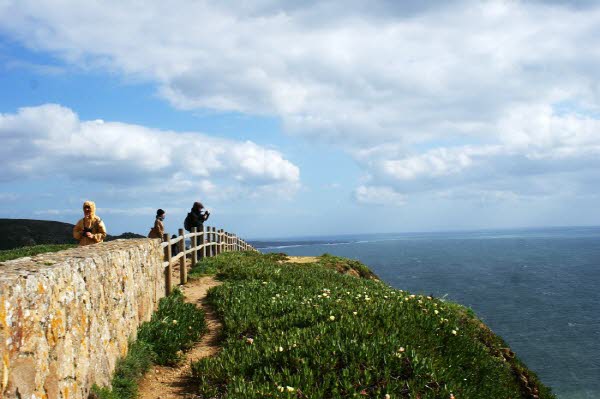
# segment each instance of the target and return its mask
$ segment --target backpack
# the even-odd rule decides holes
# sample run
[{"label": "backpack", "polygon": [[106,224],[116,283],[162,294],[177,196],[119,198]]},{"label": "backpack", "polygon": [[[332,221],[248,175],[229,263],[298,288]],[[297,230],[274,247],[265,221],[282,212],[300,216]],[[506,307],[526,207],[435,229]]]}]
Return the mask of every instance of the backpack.
[{"label": "backpack", "polygon": [[191,232],[192,226],[192,217],[191,213],[192,212],[188,213],[184,221],[184,227],[187,231]]}]

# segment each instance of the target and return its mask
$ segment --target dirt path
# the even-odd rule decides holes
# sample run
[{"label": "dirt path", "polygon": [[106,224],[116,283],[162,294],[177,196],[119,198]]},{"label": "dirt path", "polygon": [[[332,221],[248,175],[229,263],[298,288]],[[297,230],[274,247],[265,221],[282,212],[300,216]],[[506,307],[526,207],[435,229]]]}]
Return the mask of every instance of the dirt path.
[{"label": "dirt path", "polygon": [[318,262],[318,258],[317,257],[303,256],[288,256],[288,259],[284,262],[291,263],[314,263]]},{"label": "dirt path", "polygon": [[138,397],[142,399],[161,399],[194,398],[195,387],[190,379],[191,371],[191,363],[202,358],[215,355],[219,349],[217,345],[221,328],[221,324],[212,310],[206,303],[206,295],[209,288],[222,284],[211,277],[204,277],[197,279],[189,280],[187,284],[180,287],[185,296],[186,302],[193,303],[205,310],[208,331],[199,343],[186,353],[185,359],[179,367],[153,366],[139,383],[140,390]]}]

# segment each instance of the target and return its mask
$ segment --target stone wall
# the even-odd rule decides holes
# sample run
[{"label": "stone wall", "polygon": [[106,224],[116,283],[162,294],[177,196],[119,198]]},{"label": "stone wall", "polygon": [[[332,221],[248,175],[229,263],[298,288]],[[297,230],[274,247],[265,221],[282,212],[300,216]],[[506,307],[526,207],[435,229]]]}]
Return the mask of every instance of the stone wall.
[{"label": "stone wall", "polygon": [[109,385],[117,359],[126,354],[129,339],[134,338],[139,325],[150,318],[159,299],[164,296],[165,277],[162,265],[162,252],[158,240],[139,239],[135,240],[120,240],[0,263],[0,356],[2,360],[1,398],[86,398],[93,383]]}]

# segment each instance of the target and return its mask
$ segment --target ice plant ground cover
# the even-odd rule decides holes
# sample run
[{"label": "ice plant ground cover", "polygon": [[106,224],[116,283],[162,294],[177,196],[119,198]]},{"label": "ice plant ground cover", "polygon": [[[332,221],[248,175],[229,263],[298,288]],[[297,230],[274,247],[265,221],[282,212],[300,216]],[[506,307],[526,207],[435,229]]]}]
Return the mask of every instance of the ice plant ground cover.
[{"label": "ice plant ground cover", "polygon": [[195,270],[217,270],[217,276],[225,283],[209,291],[209,300],[223,322],[222,350],[217,357],[204,359],[192,365],[193,376],[197,379],[199,398],[348,398],[352,397],[387,398],[554,398],[550,391],[514,355],[503,341],[493,333],[465,307],[436,298],[412,294],[392,288],[374,278],[364,265],[357,266],[356,262],[328,256],[321,257],[316,264],[288,264],[280,262],[285,255],[246,253],[226,253],[203,260]]},{"label": "ice plant ground cover", "polygon": [[133,399],[137,397],[138,387],[138,381],[152,364],[169,365],[176,365],[182,358],[182,352],[190,348],[194,343],[199,341],[206,330],[205,316],[203,311],[192,304],[184,302],[184,297],[180,290],[176,289],[168,296],[161,299],[157,310],[152,316],[151,320],[142,324],[138,330],[137,340],[131,343],[127,355],[118,361],[111,383],[112,388],[95,386],[92,390],[96,398],[103,399]]}]

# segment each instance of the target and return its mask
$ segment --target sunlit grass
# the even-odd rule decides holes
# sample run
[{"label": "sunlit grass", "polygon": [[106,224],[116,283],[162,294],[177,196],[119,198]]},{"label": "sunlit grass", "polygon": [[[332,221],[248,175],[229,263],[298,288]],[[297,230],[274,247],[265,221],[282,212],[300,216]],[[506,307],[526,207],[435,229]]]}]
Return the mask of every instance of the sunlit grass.
[{"label": "sunlit grass", "polygon": [[7,250],[0,250],[0,262],[16,259],[24,257],[28,257],[44,253],[55,252],[75,247],[77,246],[74,244],[50,244],[46,245],[40,245],[24,247]]},{"label": "sunlit grass", "polygon": [[127,356],[119,360],[111,382],[112,388],[94,386],[92,390],[95,396],[101,399],[133,399],[137,397],[139,380],[152,364],[169,365],[177,365],[183,357],[183,352],[188,349],[199,340],[206,330],[206,324],[203,311],[192,304],[184,302],[183,294],[178,290],[174,290],[171,295],[160,300],[158,309],[153,315],[150,321],[142,324],[138,330],[138,336],[136,341],[130,344]]},{"label": "sunlit grass", "polygon": [[320,259],[320,264],[283,264],[281,255],[262,255],[248,252],[224,254],[201,262],[202,267],[218,270],[218,276],[225,283],[209,292],[209,299],[223,321],[223,350],[214,358],[204,359],[193,364],[193,374],[198,380],[198,394],[203,398],[262,398],[266,397],[335,398],[363,397],[382,398],[451,398],[529,398],[529,390],[541,398],[552,398],[549,389],[541,385],[533,373],[515,358],[502,340],[496,336],[464,307],[435,298],[417,295],[394,289],[376,280],[343,275],[338,272],[353,268],[358,276],[372,276],[366,267],[351,261],[340,268],[341,258],[325,257]]}]

